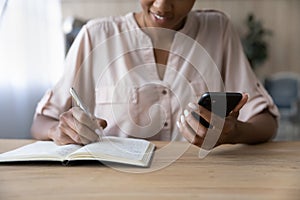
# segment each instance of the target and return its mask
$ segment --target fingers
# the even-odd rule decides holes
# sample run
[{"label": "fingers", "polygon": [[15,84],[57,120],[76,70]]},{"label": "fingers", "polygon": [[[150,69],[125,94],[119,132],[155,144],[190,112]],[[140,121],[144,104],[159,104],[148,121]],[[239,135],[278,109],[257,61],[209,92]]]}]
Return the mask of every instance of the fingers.
[{"label": "fingers", "polygon": [[97,133],[101,133],[100,129],[101,129],[98,124],[98,120],[94,119],[91,119],[90,116],[77,107],[74,107],[67,112],[63,113],[60,117],[60,123],[62,123],[61,128],[62,131],[71,138],[77,143],[83,144],[87,144],[92,142],[99,141],[99,135],[95,134]]},{"label": "fingers", "polygon": [[101,126],[103,129],[107,127],[107,123],[106,120],[100,119],[96,119],[99,126]]},{"label": "fingers", "polygon": [[72,114],[73,116],[79,123],[84,125],[91,130],[91,131],[97,133],[99,137],[100,136],[102,135],[102,129],[103,129],[107,126],[107,122],[106,121],[102,119],[98,119],[94,117],[91,118],[88,114],[84,112],[78,107],[74,107],[70,110],[72,110]]},{"label": "fingers", "polygon": [[249,96],[247,93],[243,93],[242,95],[242,99],[241,100],[238,104],[233,110],[233,112],[239,112],[240,109],[247,103]]},{"label": "fingers", "polygon": [[60,115],[59,122],[57,129],[55,133],[51,138],[58,144],[68,144],[72,143],[77,144],[87,144],[92,142],[99,141],[100,139],[99,135],[102,135],[102,126],[104,129],[107,125],[107,121],[100,119],[92,118],[78,107],[73,107],[68,111]]},{"label": "fingers", "polygon": [[71,137],[64,133],[63,128],[61,123],[59,123],[59,125],[50,129],[48,134],[51,139],[58,145],[75,144],[80,144],[80,142],[73,139]]},{"label": "fingers", "polygon": [[230,112],[229,116],[231,116],[237,119],[238,118],[240,109],[247,103],[249,97],[248,97],[249,95],[247,93],[243,93],[242,96],[242,98],[236,107]]},{"label": "fingers", "polygon": [[181,114],[180,121],[177,121],[177,126],[184,137],[192,144],[199,146],[201,146],[203,142],[203,138],[196,134],[188,124],[185,120],[185,117],[182,115]]},{"label": "fingers", "polygon": [[[205,137],[205,133],[207,132],[207,128],[200,123],[199,122],[188,110],[185,110],[184,113],[186,123],[188,124],[195,133],[201,137]],[[196,113],[196,114],[200,116],[199,113]]]},{"label": "fingers", "polygon": [[[71,112],[73,116],[76,120],[90,129],[94,131],[97,129],[99,129],[99,126],[96,120],[97,119],[92,119],[88,114],[83,111],[78,107],[73,107],[71,110]],[[79,127],[77,128],[81,128],[83,127]]]},{"label": "fingers", "polygon": [[87,144],[98,140],[98,136],[91,130],[83,124],[73,117],[71,112],[66,112],[60,116],[59,128],[61,132],[71,138],[74,142],[74,143],[81,144]]},{"label": "fingers", "polygon": [[[206,126],[210,128],[218,129],[222,129],[224,122],[224,118],[221,117],[211,112],[205,108],[201,106],[200,105],[198,110],[191,111],[194,112],[197,114],[197,115],[202,117],[208,124]],[[196,121],[199,123],[199,122],[197,119]],[[207,129],[204,131],[207,132]],[[194,116],[193,118],[195,118]],[[205,125],[204,123],[203,125]]]},{"label": "fingers", "polygon": [[60,123],[58,129],[59,127],[59,136],[61,140],[67,140],[70,142],[68,143],[83,144],[88,144],[89,142],[88,140],[82,137],[73,129],[63,123]]},{"label": "fingers", "polygon": [[[224,119],[213,113],[201,106],[198,106],[198,107],[194,104],[189,104],[189,106],[192,110],[193,111],[185,110],[183,115],[180,117],[180,121],[177,122],[177,126],[178,126],[180,131],[185,138],[191,143],[201,147],[208,131],[210,129],[210,133],[220,133],[222,130],[224,123]],[[210,124],[209,128],[206,127],[202,124],[199,121],[200,116],[206,121]],[[199,116],[198,119],[193,116],[192,112],[197,113],[195,114]],[[220,134],[216,134],[214,135],[218,135]]]},{"label": "fingers", "polygon": [[[178,122],[177,126],[181,127],[180,130],[180,131],[183,135],[190,143],[195,145],[201,147],[202,144],[206,135],[207,129],[207,128],[200,123],[199,122],[191,113],[190,111],[186,110],[184,111],[184,115],[181,115],[180,122],[181,123]],[[197,113],[200,117],[200,114],[198,110],[196,110]],[[196,107],[195,105],[194,108]]]}]

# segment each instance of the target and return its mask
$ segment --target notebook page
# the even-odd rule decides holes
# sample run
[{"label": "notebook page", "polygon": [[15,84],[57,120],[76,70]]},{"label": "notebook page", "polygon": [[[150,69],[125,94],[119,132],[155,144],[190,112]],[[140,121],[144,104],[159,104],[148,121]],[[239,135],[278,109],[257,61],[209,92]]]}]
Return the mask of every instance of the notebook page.
[{"label": "notebook page", "polygon": [[37,142],[27,145],[8,152],[0,154],[0,160],[27,160],[31,158],[33,159],[35,158],[39,158],[39,160],[45,159],[46,160],[52,158],[57,158],[61,160],[69,154],[73,152],[82,147],[83,146],[77,145],[73,145],[73,144],[61,146],[55,144],[54,142],[50,141],[37,141]]},{"label": "notebook page", "polygon": [[104,137],[103,136],[102,141],[84,146],[84,147],[71,154],[72,155],[76,154],[79,155],[81,154],[86,155],[86,151],[87,152],[96,158],[98,154],[99,155],[104,154],[115,157],[123,158],[131,160],[142,160],[147,149],[149,145],[149,142],[145,140],[133,139],[126,138],[110,137]]}]

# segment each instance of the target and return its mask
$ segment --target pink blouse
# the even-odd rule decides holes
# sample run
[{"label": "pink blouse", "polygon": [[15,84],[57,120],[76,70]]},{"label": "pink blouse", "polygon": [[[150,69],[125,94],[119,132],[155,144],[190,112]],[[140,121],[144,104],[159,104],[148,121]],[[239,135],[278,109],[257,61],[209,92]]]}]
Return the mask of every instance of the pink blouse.
[{"label": "pink blouse", "polygon": [[150,38],[138,25],[134,17],[134,13],[130,13],[124,16],[103,18],[90,21],[84,26],[74,42],[67,56],[65,71],[61,79],[52,89],[48,90],[37,106],[36,113],[58,119],[59,115],[72,107],[72,100],[69,93],[69,88],[74,87],[95,116],[107,120],[108,124],[104,134],[125,137],[134,137],[161,140],[184,140],[175,123],[189,102],[197,102],[202,93],[209,91],[233,91],[249,93],[250,99],[240,112],[239,120],[245,121],[267,108],[274,116],[278,117],[278,110],[262,85],[254,75],[245,56],[238,36],[227,18],[223,13],[216,11],[194,11],[189,14],[184,27],[175,34],[171,45],[166,69],[163,79],[159,79],[154,55],[153,48],[164,48],[159,44],[153,44]]}]

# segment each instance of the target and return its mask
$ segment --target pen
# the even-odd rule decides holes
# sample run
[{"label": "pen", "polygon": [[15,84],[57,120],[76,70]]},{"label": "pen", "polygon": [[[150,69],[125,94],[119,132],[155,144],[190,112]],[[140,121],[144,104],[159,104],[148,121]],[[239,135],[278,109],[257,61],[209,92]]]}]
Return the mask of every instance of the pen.
[{"label": "pen", "polygon": [[[73,87],[70,88],[70,93],[72,97],[75,101],[78,106],[92,119],[96,118],[90,113],[88,108],[83,102]],[[99,127],[99,128],[94,131],[99,135],[97,136],[101,137],[102,133],[102,127]]]},{"label": "pen", "polygon": [[93,115],[90,113],[88,108],[83,102],[73,87],[70,88],[70,93],[73,98],[78,106],[88,115],[89,115],[89,117],[93,118]]}]

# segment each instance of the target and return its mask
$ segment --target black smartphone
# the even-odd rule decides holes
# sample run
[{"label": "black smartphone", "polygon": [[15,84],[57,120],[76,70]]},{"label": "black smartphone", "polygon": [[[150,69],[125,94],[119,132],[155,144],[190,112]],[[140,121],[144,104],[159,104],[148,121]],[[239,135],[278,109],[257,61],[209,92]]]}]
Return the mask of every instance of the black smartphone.
[{"label": "black smartphone", "polygon": [[[224,117],[228,116],[231,111],[235,108],[242,98],[242,94],[237,92],[207,92],[203,94],[198,102],[198,104],[204,107],[210,111],[222,117]],[[208,128],[210,127],[210,124],[195,112],[192,112],[192,115],[203,125]]]}]

